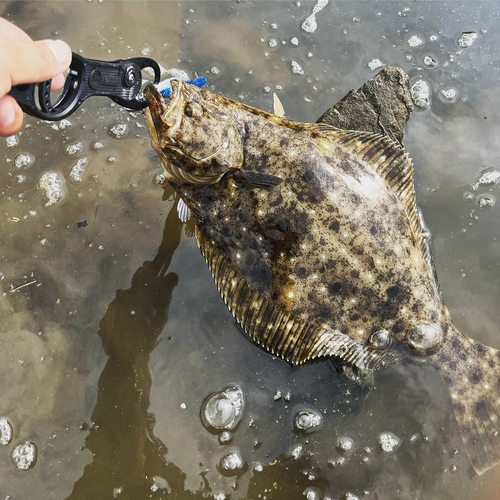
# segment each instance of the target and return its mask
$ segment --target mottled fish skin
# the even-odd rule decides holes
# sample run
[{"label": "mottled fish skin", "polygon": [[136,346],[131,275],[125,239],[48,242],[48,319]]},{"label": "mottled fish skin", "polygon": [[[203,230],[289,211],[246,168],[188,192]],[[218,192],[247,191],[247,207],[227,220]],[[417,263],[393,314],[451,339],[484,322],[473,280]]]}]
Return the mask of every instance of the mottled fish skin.
[{"label": "mottled fish skin", "polygon": [[[342,131],[323,125],[293,122],[174,80],[172,101],[168,108],[153,86],[146,87],[146,119],[153,147],[161,159],[170,182],[192,212],[196,225],[198,242],[226,304],[251,338],[263,347],[291,362],[301,363],[311,358],[334,355],[360,366],[378,368],[400,360],[429,363],[437,368],[449,388],[456,417],[460,426],[466,450],[476,471],[480,474],[500,461],[500,360],[498,351],[475,342],[457,331],[441,298],[415,205],[411,162],[400,148],[390,141],[372,134]],[[259,173],[267,178],[259,188]],[[253,180],[245,188],[245,176]]]}]

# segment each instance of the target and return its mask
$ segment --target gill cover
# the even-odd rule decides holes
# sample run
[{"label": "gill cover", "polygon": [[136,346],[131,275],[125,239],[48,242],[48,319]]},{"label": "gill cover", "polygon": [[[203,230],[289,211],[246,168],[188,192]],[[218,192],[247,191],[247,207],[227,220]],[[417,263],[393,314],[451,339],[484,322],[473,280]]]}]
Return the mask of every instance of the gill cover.
[{"label": "gill cover", "polygon": [[218,105],[218,96],[189,84],[174,79],[171,84],[172,92],[171,102],[168,106],[152,83],[145,88],[144,94],[149,106],[146,112],[146,120],[152,141],[153,148],[157,151],[168,173],[176,179],[199,184],[217,183],[226,172],[239,169],[243,162],[243,150],[242,137],[237,127],[237,115],[231,114],[231,108]]}]

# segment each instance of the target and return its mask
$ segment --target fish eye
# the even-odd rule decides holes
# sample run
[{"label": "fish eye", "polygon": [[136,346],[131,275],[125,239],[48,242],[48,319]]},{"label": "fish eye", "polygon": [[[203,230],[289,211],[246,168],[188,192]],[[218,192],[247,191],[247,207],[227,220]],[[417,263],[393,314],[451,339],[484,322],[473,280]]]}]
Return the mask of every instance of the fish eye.
[{"label": "fish eye", "polygon": [[190,104],[186,104],[184,108],[184,114],[189,117],[192,117],[193,115],[193,110]]}]

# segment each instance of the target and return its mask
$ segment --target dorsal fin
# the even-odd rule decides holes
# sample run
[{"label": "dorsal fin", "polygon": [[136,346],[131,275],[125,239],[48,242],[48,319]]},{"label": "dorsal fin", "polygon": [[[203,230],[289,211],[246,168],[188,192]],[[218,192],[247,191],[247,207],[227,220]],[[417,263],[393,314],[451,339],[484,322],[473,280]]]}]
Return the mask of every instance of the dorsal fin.
[{"label": "dorsal fin", "polygon": [[332,331],[320,324],[306,321],[284,311],[250,285],[246,281],[222,252],[218,250],[215,244],[204,236],[197,225],[195,231],[198,244],[212,274],[223,300],[237,321],[252,341],[274,354],[293,364],[301,364],[309,360],[320,357],[335,356],[361,368],[378,369],[399,361],[398,354],[391,350],[375,350],[354,340],[347,335],[337,331]]},{"label": "dorsal fin", "polygon": [[346,131],[323,124],[311,124],[310,130],[315,131],[328,138],[332,138],[352,152],[365,162],[387,182],[402,204],[407,214],[414,241],[418,248],[422,248],[422,231],[419,222],[415,198],[413,175],[413,166],[407,153],[396,143],[386,137],[377,134],[355,131]]}]

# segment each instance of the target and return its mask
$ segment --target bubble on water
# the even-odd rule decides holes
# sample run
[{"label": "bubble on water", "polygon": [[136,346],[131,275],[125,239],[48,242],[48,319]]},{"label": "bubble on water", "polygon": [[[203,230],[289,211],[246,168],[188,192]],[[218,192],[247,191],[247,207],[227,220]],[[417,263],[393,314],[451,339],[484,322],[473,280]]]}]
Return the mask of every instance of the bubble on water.
[{"label": "bubble on water", "polygon": [[113,490],[113,497],[116,498],[122,493],[123,493],[123,487],[115,487]]},{"label": "bubble on water", "polygon": [[437,41],[438,38],[437,35],[431,35],[429,38],[429,40],[433,42],[436,41]]},{"label": "bubble on water", "polygon": [[434,347],[442,340],[442,330],[438,324],[421,323],[414,328],[409,334],[406,341],[415,349],[422,351],[425,351]]},{"label": "bubble on water", "polygon": [[238,424],[241,418],[244,405],[243,392],[236,387],[232,386],[223,389],[222,391],[209,395],[204,402],[201,410],[202,422],[208,429],[219,430],[233,430]]},{"label": "bubble on water", "polygon": [[395,451],[399,446],[401,442],[399,438],[394,434],[390,432],[383,432],[378,436],[378,441],[383,452],[389,453]]},{"label": "bubble on water", "polygon": [[290,402],[292,398],[292,393],[291,391],[287,391],[284,395],[283,398],[285,402]]},{"label": "bubble on water", "polygon": [[151,486],[151,490],[153,491],[157,491],[161,489],[164,490],[168,490],[166,491],[170,494],[171,493],[171,489],[169,484],[167,480],[166,479],[159,476],[154,476],[153,479],[153,485]]},{"label": "bubble on water", "polygon": [[23,443],[16,446],[13,451],[11,455],[13,460],[17,467],[21,470],[28,470],[34,467],[36,463],[37,455],[37,449],[35,444],[31,441],[27,441]]},{"label": "bubble on water", "polygon": [[274,48],[278,45],[278,41],[276,39],[272,38],[271,38],[268,42],[269,47]]},{"label": "bubble on water", "polygon": [[232,434],[226,430],[219,435],[219,440],[220,444],[227,444],[231,442],[233,438]]},{"label": "bubble on water", "polygon": [[277,401],[281,399],[282,398],[282,394],[281,391],[277,390],[273,397],[274,401]]},{"label": "bubble on water", "polygon": [[70,172],[70,177],[76,181],[82,181],[84,172],[85,172],[85,167],[88,163],[88,159],[86,158],[80,158],[71,169]]},{"label": "bubble on water", "polygon": [[273,31],[277,31],[278,29],[278,24],[276,23],[271,23],[269,26],[270,30]]},{"label": "bubble on water", "polygon": [[303,448],[302,445],[299,444],[294,447],[291,452],[291,456],[295,459],[297,459],[301,456],[303,452]]},{"label": "bubble on water", "polygon": [[299,41],[297,37],[293,37],[292,39],[291,37],[290,43],[295,46],[298,46],[299,45]]},{"label": "bubble on water", "polygon": [[433,69],[437,67],[438,66],[438,62],[437,61],[433,56],[429,55],[425,55],[423,59],[423,62],[426,67]]},{"label": "bubble on water", "polygon": [[309,411],[305,410],[301,411],[295,415],[294,422],[295,427],[300,430],[311,431],[316,430],[317,427],[321,425],[322,421],[322,415],[315,411]]},{"label": "bubble on water", "polygon": [[165,174],[161,173],[163,174],[157,174],[154,178],[154,183],[163,186],[166,182],[166,178]]},{"label": "bubble on water", "polygon": [[21,168],[28,167],[32,165],[34,160],[34,156],[29,153],[20,153],[15,157],[14,162],[14,163],[17,168]]},{"label": "bubble on water", "polygon": [[114,124],[109,130],[109,134],[119,139],[123,138],[127,133],[129,129],[128,125],[125,123],[119,123],[121,122]]},{"label": "bubble on water", "polygon": [[470,201],[474,199],[474,194],[468,191],[466,191],[463,195],[463,201]]},{"label": "bubble on water", "polygon": [[263,87],[263,92],[266,93],[270,93],[272,89],[269,85],[267,85]]},{"label": "bubble on water", "polygon": [[18,145],[19,143],[19,137],[17,134],[5,138],[6,146],[9,147],[13,147]]},{"label": "bubble on water", "polygon": [[215,64],[210,68],[210,72],[212,76],[212,78],[214,77],[218,77],[217,78],[221,77],[223,73],[222,66]]},{"label": "bubble on water", "polygon": [[4,418],[0,418],[0,445],[4,446],[9,444],[12,440],[13,434],[13,430],[12,426],[8,420],[8,419]]},{"label": "bubble on water", "polygon": [[101,142],[97,141],[93,143],[92,148],[95,150],[100,150],[104,148],[104,146]]},{"label": "bubble on water", "polygon": [[371,71],[374,71],[379,68],[386,66],[386,64],[379,59],[378,58],[374,58],[366,64],[368,65],[368,66]]},{"label": "bubble on water", "polygon": [[390,337],[390,333],[386,330],[383,329],[376,332],[371,335],[370,342],[371,347],[375,349],[380,349],[386,347],[389,343]]},{"label": "bubble on water", "polygon": [[145,56],[149,56],[151,53],[151,48],[147,46],[140,50],[141,55]]},{"label": "bubble on water", "polygon": [[359,500],[359,497],[352,493],[348,492],[343,496],[343,500]]},{"label": "bubble on water", "polygon": [[490,186],[497,185],[500,181],[500,171],[493,168],[486,170],[482,172],[479,178],[472,184],[471,188],[474,192],[481,186]]},{"label": "bubble on water", "polygon": [[19,183],[21,183],[25,181],[26,180],[26,176],[22,175],[17,175],[18,184]]},{"label": "bubble on water", "polygon": [[115,156],[111,156],[107,158],[107,162],[111,164],[115,163],[117,162],[117,158]]},{"label": "bubble on water", "polygon": [[316,14],[325,8],[329,1],[330,0],[318,0],[316,4],[313,8],[312,14],[302,23],[301,27],[305,32],[312,33],[316,31],[318,27],[316,18]]},{"label": "bubble on water", "polygon": [[340,453],[347,454],[352,453],[354,450],[354,440],[347,436],[342,436],[337,439],[337,446],[336,444],[337,449]]},{"label": "bubble on water", "polygon": [[77,141],[68,145],[65,150],[68,155],[74,155],[80,153],[83,149],[83,145],[81,142]]},{"label": "bubble on water", "polygon": [[303,75],[304,74],[304,70],[303,69],[299,63],[293,60],[291,63],[291,70],[293,74]]},{"label": "bubble on water", "polygon": [[484,195],[479,195],[476,199],[476,206],[481,209],[489,208],[494,206],[496,200],[494,196],[489,194],[482,194]]},{"label": "bubble on water", "polygon": [[421,46],[424,42],[422,38],[416,35],[414,35],[410,37],[407,42],[408,44],[411,48],[417,48]]},{"label": "bubble on water", "polygon": [[41,177],[39,181],[39,187],[44,193],[47,199],[46,206],[49,206],[54,204],[61,200],[64,194],[64,182],[62,176],[57,172],[45,172]]},{"label": "bubble on water", "polygon": [[321,492],[318,488],[314,487],[307,487],[304,491],[303,493],[306,499],[307,500],[320,500],[321,498]]},{"label": "bubble on water", "polygon": [[440,95],[443,99],[444,101],[449,102],[453,102],[456,100],[457,96],[457,90],[453,88],[448,88],[450,89],[443,89],[440,91]]},{"label": "bubble on water", "polygon": [[419,79],[411,86],[410,93],[413,101],[416,106],[421,109],[426,109],[430,103],[429,99],[430,93],[430,88],[428,83],[424,79]]},{"label": "bubble on water", "polygon": [[220,469],[226,472],[237,472],[241,471],[244,467],[245,463],[243,459],[238,451],[233,451],[235,452],[230,453],[222,458],[220,462]]},{"label": "bubble on water", "polygon": [[253,466],[253,471],[256,472],[262,472],[263,470],[263,465],[260,463],[255,463],[254,468]]},{"label": "bubble on water", "polygon": [[458,45],[463,48],[467,48],[471,46],[476,39],[478,35],[474,32],[463,32],[459,37],[457,41]]}]

